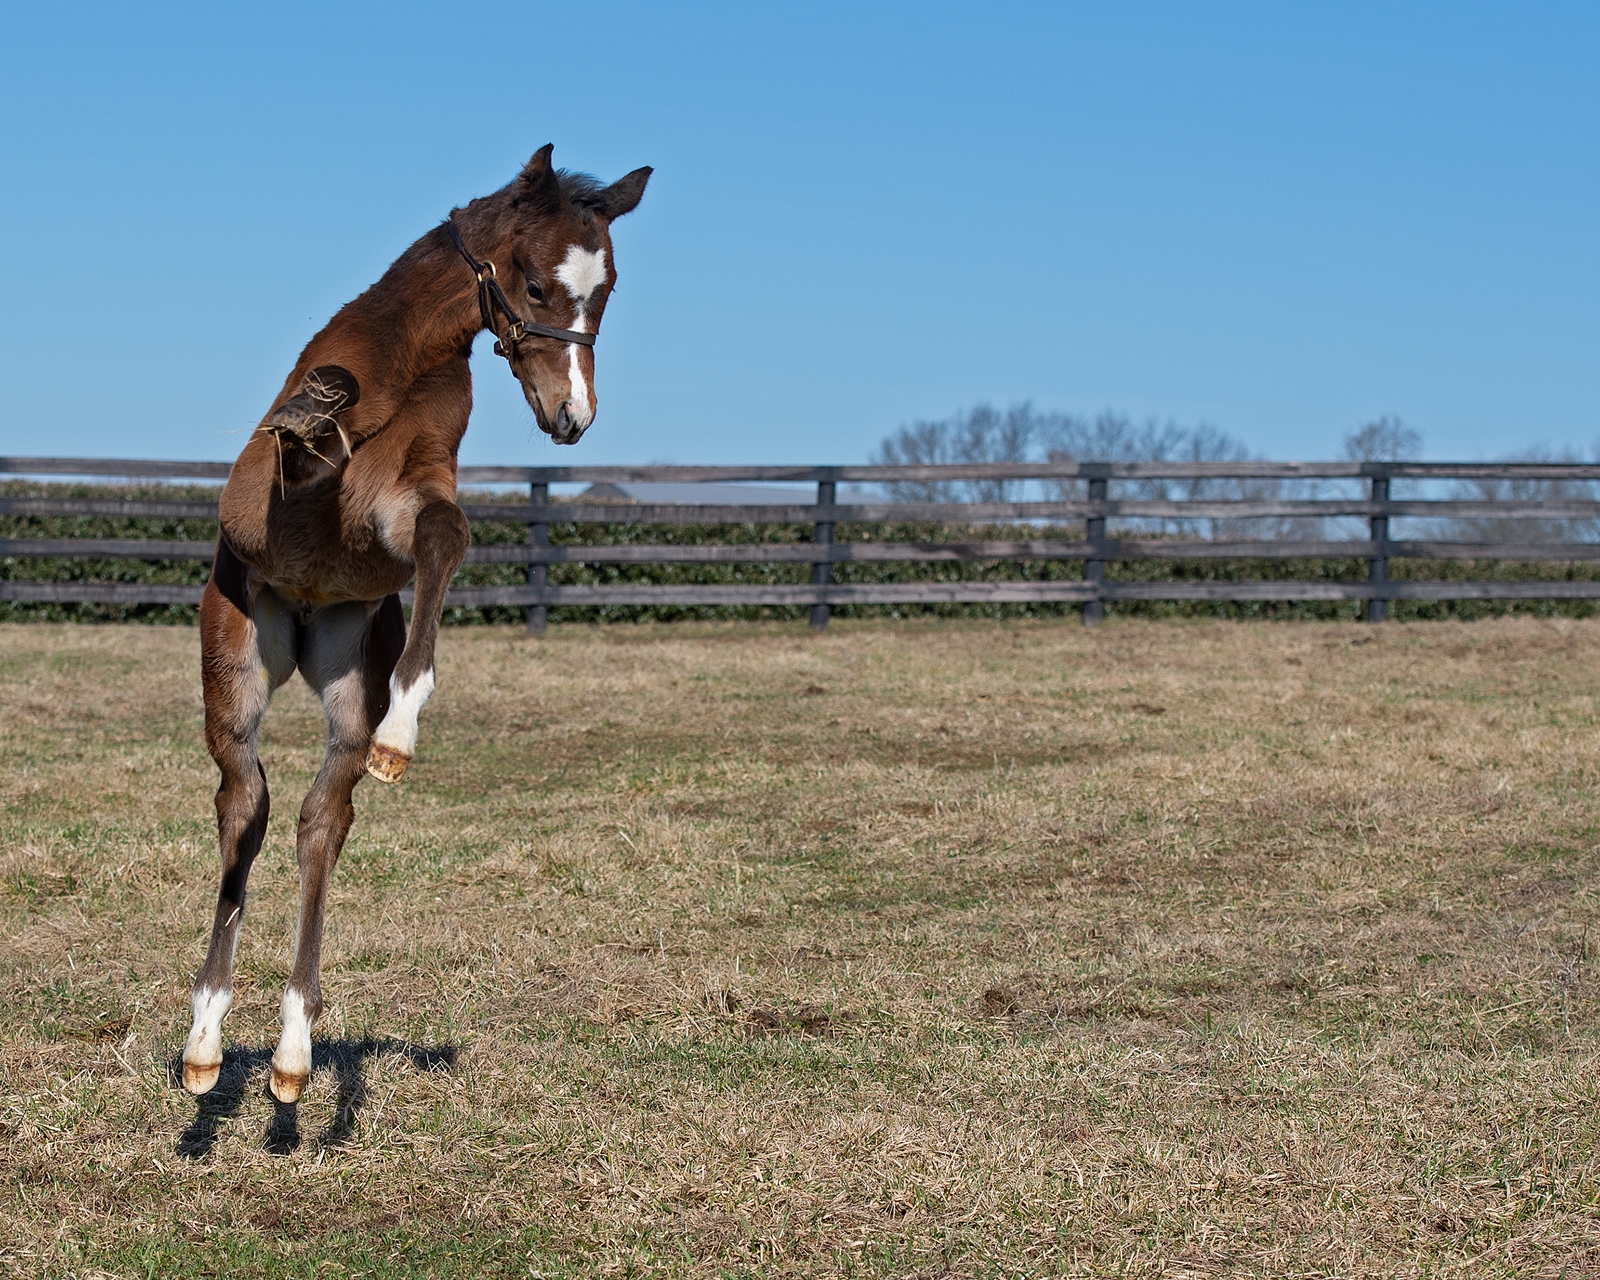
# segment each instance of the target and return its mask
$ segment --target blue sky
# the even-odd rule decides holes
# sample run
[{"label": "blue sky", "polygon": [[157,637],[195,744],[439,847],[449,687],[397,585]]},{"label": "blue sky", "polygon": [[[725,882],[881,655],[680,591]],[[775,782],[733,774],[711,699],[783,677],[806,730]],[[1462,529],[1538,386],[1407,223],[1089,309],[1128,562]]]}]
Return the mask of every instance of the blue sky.
[{"label": "blue sky", "polygon": [[0,219],[0,452],[231,459],[308,337],[452,206],[501,185],[547,140],[559,163],[611,179],[643,163],[657,169],[642,207],[614,228],[621,282],[599,343],[597,422],[577,448],[559,449],[537,432],[512,380],[480,341],[468,463],[857,462],[899,424],[986,401],[1212,422],[1270,458],[1327,458],[1362,420],[1393,413],[1423,433],[1428,457],[1488,458],[1539,446],[1591,455],[1600,436],[1600,15],[1596,5],[613,5],[496,5],[20,6],[0,7],[0,136],[7,192]]}]

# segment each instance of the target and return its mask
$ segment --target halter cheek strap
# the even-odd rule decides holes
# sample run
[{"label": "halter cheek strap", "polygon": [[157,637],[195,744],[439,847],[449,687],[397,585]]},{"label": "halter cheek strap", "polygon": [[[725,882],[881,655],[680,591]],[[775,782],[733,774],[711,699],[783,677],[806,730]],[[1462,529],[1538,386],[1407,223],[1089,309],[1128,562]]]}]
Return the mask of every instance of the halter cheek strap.
[{"label": "halter cheek strap", "polygon": [[[468,251],[451,217],[445,224],[452,243],[473,271],[478,284],[478,299],[483,327],[496,334],[494,352],[510,361],[516,353],[518,343],[528,335],[547,337],[592,348],[595,344],[596,335],[544,325],[523,320],[513,309],[497,280],[494,264],[488,261],[479,261]],[[494,310],[499,310],[509,324],[505,332],[501,335],[495,322]]]}]

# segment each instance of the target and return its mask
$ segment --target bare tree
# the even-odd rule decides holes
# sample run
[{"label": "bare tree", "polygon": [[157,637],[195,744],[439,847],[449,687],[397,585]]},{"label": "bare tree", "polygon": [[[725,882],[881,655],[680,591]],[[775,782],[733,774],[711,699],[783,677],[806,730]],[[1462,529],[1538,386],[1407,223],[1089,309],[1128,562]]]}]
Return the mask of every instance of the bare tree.
[{"label": "bare tree", "polygon": [[[985,402],[943,420],[914,422],[884,438],[870,457],[878,465],[921,465],[1022,462],[1038,459],[1044,453],[1040,443],[1049,437],[1062,415],[1039,413],[1025,401],[1002,412]],[[1019,482],[990,480],[957,482],[895,481],[884,486],[895,501],[932,502],[970,501],[999,502],[1014,500],[1021,490]]]},{"label": "bare tree", "polygon": [[1404,426],[1400,418],[1387,415],[1374,420],[1347,434],[1343,440],[1345,458],[1354,461],[1410,461],[1419,457],[1422,449],[1422,437],[1420,432]]},{"label": "bare tree", "polygon": [[[1152,418],[1137,426],[1128,416],[1106,411],[1090,422],[1062,416],[1049,438],[1047,457],[1053,461],[1133,463],[1142,462],[1228,462],[1249,460],[1249,452],[1241,442],[1212,425],[1203,422],[1192,428]],[[1265,499],[1275,493],[1274,482],[1227,478],[1143,479],[1117,481],[1117,495],[1130,500],[1161,501],[1206,499]],[[1145,531],[1216,536],[1223,526],[1218,521],[1151,518],[1121,521],[1123,527],[1136,527]],[[1084,481],[1052,482],[1060,498],[1081,497],[1086,491]]]},{"label": "bare tree", "polygon": [[[873,463],[893,465],[1046,461],[1111,462],[1240,462],[1252,456],[1240,441],[1207,423],[1189,427],[1152,418],[1137,424],[1128,415],[1107,411],[1092,418],[1038,410],[1024,401],[1002,411],[984,402],[944,419],[916,421],[883,438],[871,456]],[[1162,501],[1206,500],[1267,501],[1287,496],[1328,497],[1352,495],[1351,482],[1206,477],[1120,479],[1114,495],[1129,500]],[[1350,519],[1312,517],[1197,519],[1129,518],[1116,521],[1122,529],[1182,536],[1296,538],[1359,536],[1364,532]],[[1559,541],[1600,539],[1600,520],[1554,516],[1413,521],[1414,536],[1470,541]],[[884,485],[893,500],[914,502],[1014,502],[1030,491],[1067,502],[1086,497],[1086,481],[1072,479],[1045,482],[999,481],[896,481]],[[1421,455],[1422,434],[1387,414],[1356,428],[1342,439],[1345,458],[1356,461],[1409,461]],[[1457,482],[1447,493],[1455,499],[1513,501],[1531,504],[1589,499],[1592,486],[1586,481],[1480,480]],[[1507,461],[1576,461],[1573,457],[1536,450]]]},{"label": "bare tree", "polygon": [[[1531,517],[1460,517],[1440,521],[1435,535],[1452,540],[1494,542],[1530,542],[1593,541],[1600,535],[1600,521],[1582,516],[1535,516]],[[1509,479],[1468,479],[1457,482],[1449,496],[1455,500],[1514,502],[1535,505],[1593,500],[1593,482],[1578,480]],[[1508,462],[1578,463],[1582,460],[1570,452],[1555,453],[1541,447],[1502,459]]]},{"label": "bare tree", "polygon": [[[1002,412],[983,402],[943,420],[914,422],[885,437],[871,456],[874,463],[892,465],[1048,461],[1128,462],[1190,461],[1211,462],[1241,461],[1251,456],[1242,443],[1208,423],[1191,428],[1152,418],[1138,425],[1128,416],[1106,410],[1092,419],[1056,412],[1041,412],[1025,401]],[[1018,481],[894,481],[884,486],[894,500],[921,502],[998,502],[1020,500],[1028,485]],[[1168,480],[1142,479],[1117,482],[1120,496],[1147,500],[1272,496],[1273,482],[1207,479]],[[1216,521],[1139,520],[1126,523],[1152,531],[1195,532],[1220,528]],[[1082,497],[1087,493],[1083,480],[1062,480],[1044,484],[1043,494],[1064,501]]]},{"label": "bare tree", "polygon": [[[1600,533],[1600,523],[1584,517],[1533,516],[1529,517],[1461,517],[1409,522],[1421,536],[1453,541],[1484,542],[1542,542],[1594,540]],[[1589,482],[1514,478],[1461,480],[1446,489],[1447,497],[1460,501],[1516,502],[1529,505],[1588,500],[1593,496]],[[1405,427],[1398,417],[1383,416],[1344,436],[1345,457],[1355,461],[1410,461],[1420,456],[1423,438],[1418,431]],[[1547,448],[1537,447],[1502,459],[1508,462],[1579,462],[1571,453],[1554,454]],[[1424,480],[1418,493],[1425,493],[1430,486]],[[1411,489],[1418,488],[1418,482],[1408,482]]]}]

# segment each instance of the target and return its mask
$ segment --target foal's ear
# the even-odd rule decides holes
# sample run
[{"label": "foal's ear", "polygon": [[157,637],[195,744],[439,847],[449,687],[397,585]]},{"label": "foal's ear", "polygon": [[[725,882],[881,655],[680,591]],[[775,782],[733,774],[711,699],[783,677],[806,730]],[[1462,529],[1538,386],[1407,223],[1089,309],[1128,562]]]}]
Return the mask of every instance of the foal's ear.
[{"label": "foal's ear", "polygon": [[527,199],[542,211],[553,211],[559,207],[561,198],[558,179],[551,165],[553,143],[547,143],[534,154],[520,174],[519,180]]},{"label": "foal's ear", "polygon": [[609,221],[632,211],[640,201],[653,170],[648,166],[633,171],[601,191],[594,199],[592,207]]}]

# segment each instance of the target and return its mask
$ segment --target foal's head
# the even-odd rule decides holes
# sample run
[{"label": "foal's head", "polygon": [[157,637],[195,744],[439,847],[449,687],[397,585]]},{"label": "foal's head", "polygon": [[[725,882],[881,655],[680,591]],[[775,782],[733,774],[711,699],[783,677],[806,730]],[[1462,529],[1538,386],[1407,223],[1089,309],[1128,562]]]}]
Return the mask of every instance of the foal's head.
[{"label": "foal's head", "polygon": [[[494,262],[502,289],[522,320],[554,328],[596,334],[616,277],[609,223],[637,207],[652,169],[639,168],[607,187],[590,177],[557,171],[551,167],[551,144],[540,149],[513,183],[489,200],[492,221],[479,232],[471,251]],[[592,422],[596,411],[593,347],[531,333],[515,343],[508,359],[540,426],[558,444],[574,444]]]}]

